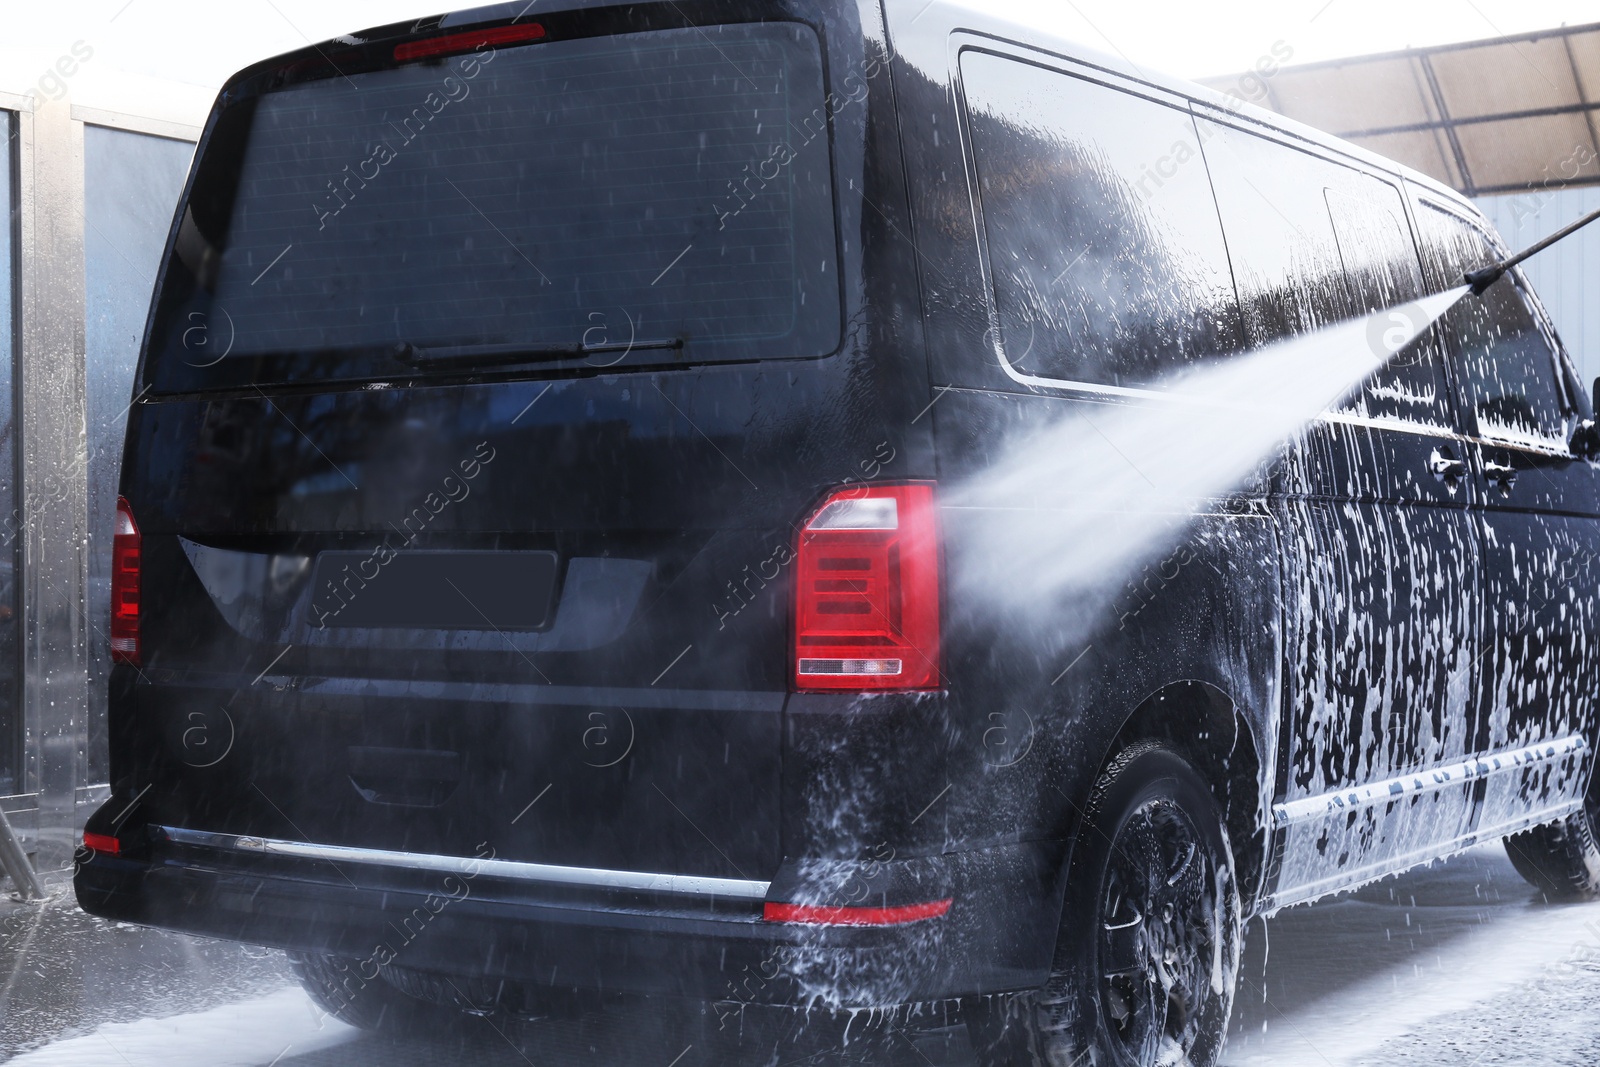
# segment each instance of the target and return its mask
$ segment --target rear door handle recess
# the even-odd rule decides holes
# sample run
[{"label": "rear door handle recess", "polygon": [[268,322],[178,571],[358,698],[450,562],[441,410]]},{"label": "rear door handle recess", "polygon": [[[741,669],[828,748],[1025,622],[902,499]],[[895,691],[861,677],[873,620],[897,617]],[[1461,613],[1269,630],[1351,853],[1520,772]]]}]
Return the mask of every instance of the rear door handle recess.
[{"label": "rear door handle recess", "polygon": [[1428,469],[1438,481],[1456,482],[1464,475],[1465,463],[1453,455],[1448,448],[1441,447],[1433,450],[1427,464]]}]

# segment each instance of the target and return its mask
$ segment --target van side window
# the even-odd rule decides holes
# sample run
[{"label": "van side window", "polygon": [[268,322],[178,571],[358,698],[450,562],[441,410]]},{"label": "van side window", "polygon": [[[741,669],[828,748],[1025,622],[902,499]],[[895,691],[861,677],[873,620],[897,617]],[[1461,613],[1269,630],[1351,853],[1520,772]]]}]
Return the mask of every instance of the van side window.
[{"label": "van side window", "polygon": [[[1422,277],[1399,189],[1371,175],[1252,133],[1204,121],[1200,125],[1234,268],[1246,330],[1251,344],[1260,344],[1410,301],[1422,294]],[[1368,379],[1339,409],[1366,417],[1396,419],[1444,428],[1450,426],[1448,395],[1436,345],[1417,342]]]},{"label": "van side window", "polygon": [[[1465,296],[1442,318],[1441,327],[1458,348],[1458,362],[1468,405],[1480,435],[1513,441],[1530,438],[1542,446],[1564,447],[1565,437],[1562,397],[1556,375],[1559,358],[1552,341],[1535,316],[1514,274],[1508,274],[1479,297]],[[1463,218],[1424,204],[1419,212],[1425,260],[1441,288],[1457,284],[1465,271],[1491,263],[1505,254],[1498,242]]]},{"label": "van side window", "polygon": [[[1422,275],[1399,189],[1374,177],[1351,172],[1339,176],[1345,184],[1323,190],[1348,285],[1357,313],[1386,312],[1376,328],[1409,329],[1418,312],[1404,305],[1422,294]],[[1433,336],[1418,337],[1365,382],[1339,409],[1367,417],[1401,420],[1448,429],[1452,428],[1441,349]]]},{"label": "van side window", "polygon": [[1391,213],[1399,208],[1398,193],[1386,204],[1383,184],[1358,171],[1261,136],[1202,120],[1200,125],[1239,292],[1247,336],[1253,346],[1323,326],[1420,294],[1415,249]]},{"label": "van side window", "polygon": [[1015,369],[1035,376],[1121,386],[1145,386],[1199,360],[1238,348],[1237,315],[1227,256],[1193,120],[1185,111],[1052,70],[983,52],[967,51],[961,64],[1002,351]]},{"label": "van side window", "polygon": [[1328,176],[1340,184],[1323,188],[1323,193],[1348,287],[1357,306],[1364,312],[1376,311],[1422,295],[1422,280],[1416,251],[1405,219],[1400,190],[1376,178],[1340,167]]}]

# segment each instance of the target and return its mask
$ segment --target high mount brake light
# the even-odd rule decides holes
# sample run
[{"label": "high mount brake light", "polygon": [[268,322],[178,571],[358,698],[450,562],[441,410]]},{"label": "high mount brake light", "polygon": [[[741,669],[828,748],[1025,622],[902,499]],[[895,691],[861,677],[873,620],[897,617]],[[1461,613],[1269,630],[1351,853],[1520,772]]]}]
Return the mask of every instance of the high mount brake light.
[{"label": "high mount brake light", "polygon": [[141,661],[140,606],[141,537],[127,499],[118,497],[112,552],[111,597],[111,649],[113,661],[138,665]]},{"label": "high mount brake light", "polygon": [[793,664],[795,686],[801,690],[920,690],[940,687],[939,543],[933,485],[929,483],[852,487],[832,493],[813,513],[800,533],[797,553]]},{"label": "high mount brake light", "polygon": [[540,23],[525,23],[458,33],[399,44],[394,48],[394,59],[399,62],[474,51],[486,45],[493,46],[521,43],[543,39],[547,33]]}]

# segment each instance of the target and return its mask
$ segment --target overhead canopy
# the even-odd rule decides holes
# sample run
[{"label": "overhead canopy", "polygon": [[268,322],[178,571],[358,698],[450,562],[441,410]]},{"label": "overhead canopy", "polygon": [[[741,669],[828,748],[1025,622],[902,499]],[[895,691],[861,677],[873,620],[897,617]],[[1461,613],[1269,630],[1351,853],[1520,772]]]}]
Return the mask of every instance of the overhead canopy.
[{"label": "overhead canopy", "polygon": [[1528,188],[1600,183],[1600,23],[1478,41],[1282,68],[1267,77],[1248,74],[1202,79],[1210,87],[1242,96],[1427,173],[1469,195],[1517,192]]}]

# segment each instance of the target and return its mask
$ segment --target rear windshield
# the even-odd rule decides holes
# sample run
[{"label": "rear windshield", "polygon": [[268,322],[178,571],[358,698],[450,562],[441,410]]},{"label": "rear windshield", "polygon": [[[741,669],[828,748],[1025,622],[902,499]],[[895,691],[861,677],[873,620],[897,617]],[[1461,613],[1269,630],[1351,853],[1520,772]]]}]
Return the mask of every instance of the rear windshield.
[{"label": "rear windshield", "polygon": [[820,47],[814,31],[797,23],[773,22],[670,30],[540,43],[297,85],[232,104],[219,119],[182,223],[151,337],[146,380],[160,392],[299,380],[380,377],[532,362],[614,367],[825,355],[840,342],[840,292]]}]

